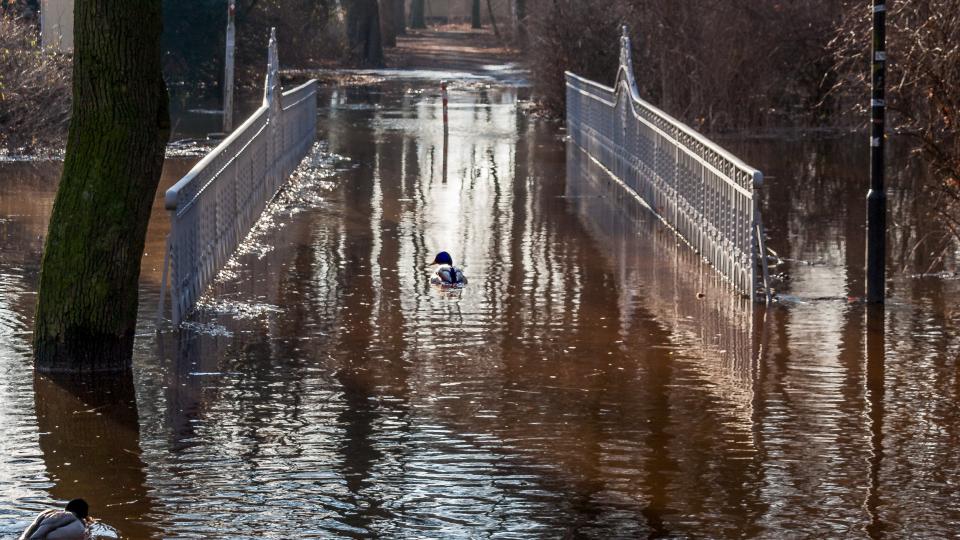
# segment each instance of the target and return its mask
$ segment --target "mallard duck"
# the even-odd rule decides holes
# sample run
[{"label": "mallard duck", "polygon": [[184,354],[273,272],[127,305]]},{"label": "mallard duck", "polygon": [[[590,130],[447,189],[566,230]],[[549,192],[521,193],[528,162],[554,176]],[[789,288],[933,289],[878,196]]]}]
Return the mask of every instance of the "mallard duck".
[{"label": "mallard duck", "polygon": [[64,510],[47,510],[40,513],[28,529],[20,536],[20,540],[85,540],[87,528],[89,520],[88,514],[89,508],[87,503],[82,499],[74,499],[67,504]]},{"label": "mallard duck", "polygon": [[467,283],[467,279],[463,274],[462,270],[453,266],[453,260],[449,253],[443,251],[437,254],[432,264],[439,265],[435,271],[431,279],[431,283],[435,285],[448,286],[465,286]]}]

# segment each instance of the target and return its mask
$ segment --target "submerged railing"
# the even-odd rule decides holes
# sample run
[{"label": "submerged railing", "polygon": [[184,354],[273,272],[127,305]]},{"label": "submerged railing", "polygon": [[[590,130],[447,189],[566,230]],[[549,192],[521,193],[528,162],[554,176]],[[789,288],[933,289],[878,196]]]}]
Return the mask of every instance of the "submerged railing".
[{"label": "submerged railing", "polygon": [[[754,316],[749,299],[729,293],[729,286],[720,275],[698,262],[699,255],[677,241],[674,233],[662,227],[660,221],[651,217],[644,204],[629,193],[595,161],[568,140],[567,169],[565,195],[601,253],[607,254],[620,297],[619,317],[622,329],[641,324],[652,316],[657,325],[665,325],[670,336],[681,336],[691,376],[706,376],[711,384],[705,390],[734,408],[748,411],[752,404],[754,368],[766,349],[766,318]],[[636,301],[636,291],[641,291],[643,302]]]},{"label": "submerged railing", "polygon": [[610,173],[622,187],[645,204],[706,260],[740,292],[755,300],[769,299],[768,275],[760,213],[756,203],[755,188],[762,183],[762,173],[746,164],[719,146],[640,98],[633,73],[630,39],[624,26],[621,41],[620,64],[615,85],[611,88],[566,72],[567,128],[572,141]]},{"label": "submerged railing", "polygon": [[200,296],[256,222],[266,206],[309,150],[316,136],[316,81],[312,80],[287,92],[280,93],[276,37],[273,31],[269,42],[267,75],[262,105],[239,127],[198,163],[165,194],[165,204],[172,217],[163,271],[160,312],[163,316],[168,269],[170,273],[170,293],[173,323],[178,324],[193,307]]}]

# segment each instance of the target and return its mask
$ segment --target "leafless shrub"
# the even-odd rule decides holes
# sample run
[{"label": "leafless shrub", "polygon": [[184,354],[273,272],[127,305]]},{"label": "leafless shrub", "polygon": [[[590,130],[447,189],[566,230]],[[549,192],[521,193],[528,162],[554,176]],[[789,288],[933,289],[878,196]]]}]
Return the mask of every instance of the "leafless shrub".
[{"label": "leafless shrub", "polygon": [[52,51],[41,51],[36,28],[31,24],[0,9],[0,147],[28,152],[43,147],[62,145],[65,139],[71,108],[71,83],[72,65],[69,57]]},{"label": "leafless shrub", "polygon": [[237,31],[238,35],[237,60],[241,71],[240,80],[253,81],[252,86],[258,89],[262,84],[262,75],[265,69],[266,49],[270,28],[276,27],[281,65],[285,67],[312,68],[336,65],[348,57],[347,51],[344,15],[339,3],[332,0],[241,0],[238,4]]},{"label": "leafless shrub", "polygon": [[634,45],[635,72],[642,96],[697,128],[708,131],[803,126],[831,121],[816,104],[824,101],[831,66],[826,47],[839,11],[830,0],[811,0],[807,2],[758,2],[751,0],[538,0],[530,2],[526,24],[530,37],[528,56],[537,93],[546,108],[558,114],[563,110],[563,69],[611,84],[617,69],[619,24],[628,24]]},{"label": "leafless shrub", "polygon": [[[960,238],[960,74],[960,0],[911,0],[891,2],[887,18],[887,42],[888,62],[887,87],[888,121],[893,130],[914,140],[913,148],[929,166],[929,172],[921,186],[925,195],[932,199],[927,206],[955,237]],[[839,76],[832,90],[849,104],[843,111],[857,118],[867,119],[870,85],[869,59],[872,12],[869,5],[848,0],[844,5],[844,13],[831,47]]]},{"label": "leafless shrub", "polygon": [[539,1],[528,2],[529,13],[526,19],[529,44],[527,55],[533,85],[538,102],[550,112],[560,114],[564,108],[565,93],[564,84],[564,71],[571,71],[586,77],[611,84],[619,56],[614,41],[618,34],[617,25],[620,20],[616,13],[609,10],[596,10],[596,3],[576,0]]}]

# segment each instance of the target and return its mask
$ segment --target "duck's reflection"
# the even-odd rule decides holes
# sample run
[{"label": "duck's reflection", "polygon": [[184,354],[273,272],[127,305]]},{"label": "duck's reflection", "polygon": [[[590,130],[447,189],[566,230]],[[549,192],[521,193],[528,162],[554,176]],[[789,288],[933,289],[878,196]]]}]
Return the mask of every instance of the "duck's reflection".
[{"label": "duck's reflection", "polygon": [[90,503],[91,515],[96,516],[108,509],[111,516],[109,525],[117,529],[126,538],[149,538],[157,536],[157,532],[150,523],[141,520],[150,511],[151,503],[145,484],[145,469],[141,457],[138,416],[132,374],[50,378],[39,374],[34,378],[35,406],[40,434],[39,444],[47,471],[53,484],[49,491],[52,498],[63,500],[81,497]]}]

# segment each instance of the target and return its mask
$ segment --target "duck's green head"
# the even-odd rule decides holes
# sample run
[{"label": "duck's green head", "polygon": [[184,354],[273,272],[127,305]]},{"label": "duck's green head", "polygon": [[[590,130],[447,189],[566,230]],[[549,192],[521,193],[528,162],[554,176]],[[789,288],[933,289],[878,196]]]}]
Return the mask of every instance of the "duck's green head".
[{"label": "duck's green head", "polygon": [[453,260],[449,253],[445,252],[444,250],[437,254],[432,264],[440,264],[453,265]]}]

